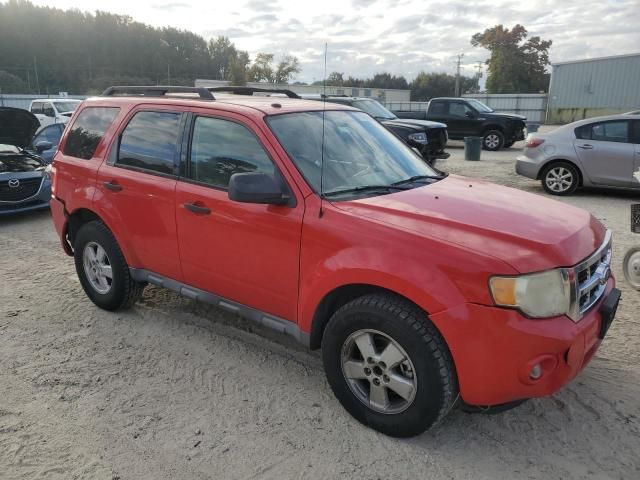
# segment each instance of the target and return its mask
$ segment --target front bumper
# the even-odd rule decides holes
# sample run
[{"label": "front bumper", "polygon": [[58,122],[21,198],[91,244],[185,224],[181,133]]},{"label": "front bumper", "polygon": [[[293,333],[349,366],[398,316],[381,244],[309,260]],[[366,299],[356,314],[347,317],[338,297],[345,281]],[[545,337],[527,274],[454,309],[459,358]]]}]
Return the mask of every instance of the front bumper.
[{"label": "front bumper", "polygon": [[[430,317],[440,330],[450,348],[456,368],[462,398],[466,404],[486,406],[498,405],[522,399],[547,396],[553,394],[577,376],[591,360],[602,341],[599,337],[603,321],[601,307],[614,289],[616,281],[610,277],[604,297],[577,323],[565,316],[541,320],[527,319],[515,310],[472,304],[464,304]],[[529,374],[535,364],[541,364],[542,375],[534,381]]]},{"label": "front bumper", "polygon": [[0,202],[0,216],[6,216],[33,211],[42,210],[49,208],[49,202],[51,198],[51,184],[49,180],[44,180],[38,192],[35,196],[29,198],[22,201],[14,202]]}]

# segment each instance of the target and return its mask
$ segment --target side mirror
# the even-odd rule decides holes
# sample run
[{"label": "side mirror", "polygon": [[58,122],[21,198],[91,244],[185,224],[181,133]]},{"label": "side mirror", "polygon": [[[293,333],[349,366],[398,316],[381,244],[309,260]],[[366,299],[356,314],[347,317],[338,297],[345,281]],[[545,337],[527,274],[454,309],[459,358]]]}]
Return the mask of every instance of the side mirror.
[{"label": "side mirror", "polygon": [[230,200],[243,203],[283,205],[289,204],[291,198],[280,181],[273,176],[265,173],[254,172],[248,173],[236,173],[231,176],[228,188],[228,196]]},{"label": "side mirror", "polygon": [[468,118],[475,118],[475,114],[473,112],[467,111],[466,113],[465,111],[465,116]]},{"label": "side mirror", "polygon": [[47,141],[40,141],[35,145],[35,149],[37,153],[42,153],[47,150],[53,148],[53,144],[51,142]]}]

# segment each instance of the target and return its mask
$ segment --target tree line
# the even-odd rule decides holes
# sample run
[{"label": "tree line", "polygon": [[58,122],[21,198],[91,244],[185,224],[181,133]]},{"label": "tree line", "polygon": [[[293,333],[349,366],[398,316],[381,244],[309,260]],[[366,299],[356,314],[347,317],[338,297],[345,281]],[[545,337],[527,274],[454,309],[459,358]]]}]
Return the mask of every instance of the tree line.
[{"label": "tree line", "polygon": [[[169,27],[157,28],[135,21],[131,17],[99,11],[93,13],[37,6],[26,0],[9,0],[0,4],[0,92],[51,94],[66,91],[72,94],[92,94],[100,92],[110,85],[149,85],[160,84],[193,85],[196,78],[227,80],[233,84],[242,85],[250,81],[274,83],[289,83],[301,70],[300,61],[292,54],[277,58],[271,53],[259,53],[252,59],[248,52],[237,48],[229,38],[221,36],[208,40],[194,33]],[[549,63],[548,51],[552,43],[536,36],[529,38],[527,30],[521,24],[509,29],[500,24],[472,36],[471,45],[489,50],[490,57],[486,62],[488,73],[486,87],[487,93],[536,93],[547,89],[550,80],[545,68]],[[367,78],[347,76],[342,72],[332,72],[326,80],[326,85],[397,89],[411,89],[411,100],[422,101],[439,96],[452,96],[455,90],[455,76],[447,73],[422,71],[409,82],[405,77],[382,72]],[[462,93],[479,92],[479,76],[461,76],[460,81]]]},{"label": "tree line", "polygon": [[10,0],[0,4],[0,87],[3,93],[57,93],[62,90],[74,94],[97,93],[112,85],[153,85],[160,84],[193,85],[196,78],[219,79],[242,85],[249,81],[264,81],[274,83],[287,83],[301,70],[297,57],[289,55],[277,59],[272,53],[258,53],[252,62],[248,52],[236,48],[228,38],[221,36],[208,41],[194,33],[169,27],[157,28],[138,22],[127,16],[98,11],[94,14],[80,11],[37,6],[25,0]]}]

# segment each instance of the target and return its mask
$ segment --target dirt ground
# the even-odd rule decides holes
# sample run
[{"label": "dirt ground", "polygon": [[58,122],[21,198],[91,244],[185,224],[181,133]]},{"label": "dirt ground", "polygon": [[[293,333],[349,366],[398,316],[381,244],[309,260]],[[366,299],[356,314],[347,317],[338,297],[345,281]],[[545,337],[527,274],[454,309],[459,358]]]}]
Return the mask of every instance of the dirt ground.
[{"label": "dirt ground", "polygon": [[[154,287],[147,288],[144,299],[129,312],[107,313],[93,306],[82,291],[71,260],[61,251],[48,212],[0,220],[0,479],[322,479],[345,478],[376,479],[640,479],[640,293],[625,285],[620,267],[624,251],[640,241],[629,229],[629,205],[640,201],[639,195],[591,190],[561,200],[590,210],[615,233],[615,271],[624,297],[617,318],[595,360],[572,384],[551,398],[529,401],[517,409],[498,415],[469,415],[455,410],[435,429],[411,440],[392,439],[359,425],[336,402],[325,380],[318,353],[309,353],[287,337],[279,336],[215,308],[201,305]],[[539,183],[515,176],[513,165],[521,144],[499,153],[484,152],[481,162],[464,162],[462,148],[451,146],[452,158],[440,164],[443,169],[543,194]]]}]

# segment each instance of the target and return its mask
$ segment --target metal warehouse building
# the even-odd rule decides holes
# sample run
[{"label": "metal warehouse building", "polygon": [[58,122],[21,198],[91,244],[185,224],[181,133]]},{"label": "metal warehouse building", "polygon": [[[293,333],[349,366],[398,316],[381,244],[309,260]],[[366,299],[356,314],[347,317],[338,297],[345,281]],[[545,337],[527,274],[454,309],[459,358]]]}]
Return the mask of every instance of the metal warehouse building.
[{"label": "metal warehouse building", "polygon": [[585,118],[618,113],[640,109],[640,53],[559,63],[552,64],[551,82],[548,101],[547,123],[566,123]]}]

